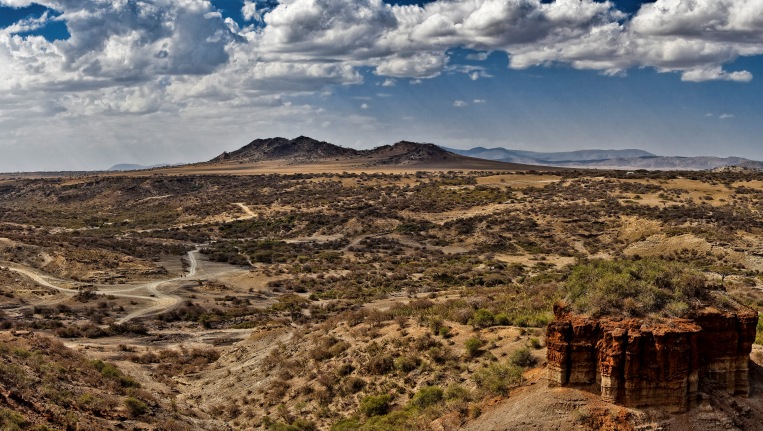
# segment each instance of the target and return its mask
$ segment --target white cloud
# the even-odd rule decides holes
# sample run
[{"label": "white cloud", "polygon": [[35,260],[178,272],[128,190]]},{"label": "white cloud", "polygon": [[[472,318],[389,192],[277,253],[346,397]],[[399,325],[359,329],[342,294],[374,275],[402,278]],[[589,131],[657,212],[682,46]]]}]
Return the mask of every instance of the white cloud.
[{"label": "white cloud", "polygon": [[370,107],[369,106],[367,103],[363,103],[360,107],[361,109],[366,110]]},{"label": "white cloud", "polygon": [[[423,6],[391,6],[380,0],[281,0],[274,8],[253,0],[242,1],[240,14],[249,24],[243,28],[222,16],[209,0],[144,0],[140,1],[40,0],[35,2],[53,10],[37,18],[23,19],[0,30],[0,123],[3,137],[18,142],[36,126],[30,118],[51,118],[58,127],[81,125],[84,117],[97,124],[103,118],[151,114],[166,118],[186,118],[189,112],[208,112],[211,117],[250,107],[296,113],[296,107],[287,105],[289,95],[319,94],[332,86],[363,83],[361,70],[370,69],[386,84],[402,78],[414,85],[444,73],[463,73],[473,80],[492,77],[485,67],[455,64],[447,52],[456,46],[474,50],[466,59],[482,62],[498,52],[509,57],[509,67],[517,69],[558,64],[616,75],[633,68],[648,67],[660,72],[680,74],[682,81],[695,82],[718,80],[745,83],[754,77],[748,70],[730,70],[728,65],[741,57],[763,55],[763,0],[660,0],[645,4],[630,17],[617,10],[612,2],[588,0],[558,0],[549,3],[538,0],[435,0]],[[56,21],[65,22],[71,38],[52,42],[27,34]],[[0,5],[20,7],[32,5],[32,0],[0,0]],[[326,121],[341,124],[335,119],[315,119],[316,128]]]},{"label": "white cloud", "polygon": [[482,104],[486,103],[486,100],[482,99],[474,99],[472,103],[475,104]]},{"label": "white cloud", "polygon": [[457,100],[453,102],[453,106],[457,108],[460,108],[465,107],[469,105],[468,102],[461,100]]},{"label": "white cloud", "polygon": [[[595,69],[612,75],[633,67],[653,67],[663,72],[680,71],[685,81],[720,80],[748,82],[753,76],[747,71],[725,72],[721,66],[741,56],[763,54],[763,4],[758,0],[661,0],[645,5],[630,19],[609,3],[590,0],[558,0],[547,4],[537,0],[476,0],[468,2],[437,0],[422,6],[389,6],[381,0],[285,0],[270,10],[263,9],[253,0],[244,0],[241,12],[246,21],[263,21],[264,27],[238,28],[231,20],[225,21],[207,0],[157,0],[133,3],[74,0],[40,0],[42,4],[61,12],[73,38],[50,45],[47,51],[59,53],[57,61],[44,61],[35,71],[54,71],[61,85],[60,72],[68,72],[80,82],[92,78],[92,85],[109,86],[102,79],[149,81],[159,75],[208,75],[235,61],[287,64],[308,63],[374,67],[378,75],[390,77],[427,78],[439,75],[448,65],[450,47],[462,46],[482,51],[467,55],[470,60],[485,60],[492,51],[502,51],[510,55],[510,66],[519,69],[558,62],[582,69]],[[45,24],[27,20],[2,31],[6,38],[28,27]],[[15,42],[3,41],[17,59],[31,37]],[[23,6],[32,3],[26,0],[0,0],[0,4]],[[489,77],[488,72],[477,70],[466,72],[473,79]],[[34,73],[27,81],[52,81],[51,77]]]},{"label": "white cloud", "polygon": [[467,55],[466,57],[468,60],[479,61],[484,61],[488,59],[489,55],[489,53],[483,52],[479,52],[477,53],[472,53]]},{"label": "white cloud", "polygon": [[392,87],[396,86],[396,81],[393,79],[387,78],[381,85],[384,87]]},{"label": "white cloud", "polygon": [[716,67],[691,69],[683,72],[681,77],[682,81],[695,82],[700,82],[714,80],[720,80],[740,82],[750,82],[753,77],[751,73],[747,71],[728,72],[723,70],[720,66],[714,66]]},{"label": "white cloud", "polygon": [[376,67],[376,72],[381,75],[395,77],[431,78],[439,75],[448,62],[448,58],[444,53],[430,52],[421,52],[408,55],[397,55],[381,60]]},{"label": "white cloud", "polygon": [[258,9],[257,5],[254,1],[250,0],[244,0],[244,4],[241,10],[242,15],[245,21],[261,21],[262,19],[261,13]]},{"label": "white cloud", "polygon": [[445,67],[445,70],[450,73],[463,73],[467,75],[471,80],[475,81],[481,78],[492,78],[493,76],[487,72],[485,68],[480,66],[464,65],[453,65]]},{"label": "white cloud", "polygon": [[722,113],[724,114],[719,115],[719,117],[718,118],[722,120],[734,118],[735,116],[732,114]]}]

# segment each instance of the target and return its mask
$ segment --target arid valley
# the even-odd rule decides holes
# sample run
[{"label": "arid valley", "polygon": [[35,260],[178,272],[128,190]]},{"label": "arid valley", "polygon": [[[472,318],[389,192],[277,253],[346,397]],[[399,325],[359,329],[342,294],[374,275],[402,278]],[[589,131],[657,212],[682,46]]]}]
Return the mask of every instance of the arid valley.
[{"label": "arid valley", "polygon": [[[763,415],[763,331],[755,313],[763,306],[762,172],[743,169],[708,171],[641,171],[565,170],[479,161],[420,144],[402,143],[359,155],[336,155],[331,145],[299,137],[299,141],[262,140],[208,163],[132,172],[58,175],[6,175],[0,182],[1,417],[4,429],[309,430],[449,430],[602,429],[619,430],[760,429]],[[648,386],[650,400],[601,396],[599,379],[574,387],[550,384],[551,371],[566,367],[549,348],[564,355],[560,332],[564,313],[593,319],[605,338],[608,325],[631,325],[628,331],[681,333],[699,312],[727,315],[754,314],[729,355],[742,358],[745,364],[712,372],[737,375],[731,393],[703,376],[712,374],[699,358],[699,386],[675,386],[679,398],[660,398],[667,386]],[[643,386],[653,372],[670,384],[682,360],[662,356],[628,349],[625,387]],[[718,338],[737,337],[733,326]],[[579,366],[574,346],[569,367]],[[594,340],[590,354],[605,352]],[[745,338],[757,342],[745,352]],[[644,362],[633,372],[635,358]]]},{"label": "arid valley", "polygon": [[0,431],[763,431],[763,110],[763,0],[0,0]]}]

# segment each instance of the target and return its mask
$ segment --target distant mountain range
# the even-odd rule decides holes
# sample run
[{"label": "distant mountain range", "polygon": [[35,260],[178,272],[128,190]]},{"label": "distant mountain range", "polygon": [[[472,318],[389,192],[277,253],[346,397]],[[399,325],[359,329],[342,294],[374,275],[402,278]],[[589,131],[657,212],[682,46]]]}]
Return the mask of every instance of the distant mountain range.
[{"label": "distant mountain range", "polygon": [[[479,147],[464,150],[441,147],[433,144],[402,141],[368,150],[358,150],[339,146],[303,136],[292,139],[279,137],[255,140],[235,151],[223,153],[209,161],[188,166],[204,167],[222,170],[235,166],[250,165],[251,169],[264,164],[280,167],[319,164],[336,168],[341,166],[353,169],[380,167],[400,167],[421,169],[484,170],[521,170],[571,168],[635,170],[639,169],[660,170],[705,170],[722,169],[733,166],[741,168],[763,170],[763,162],[736,157],[723,158],[713,157],[686,157],[660,156],[638,149],[610,150],[584,150],[564,152],[541,152]],[[108,171],[131,171],[171,166],[166,164],[149,166],[134,164],[117,164]]]},{"label": "distant mountain range", "polygon": [[658,157],[655,155],[645,151],[636,149],[616,150],[584,150],[565,152],[540,152],[516,150],[512,150],[504,148],[491,148],[478,147],[467,150],[463,150],[446,148],[448,151],[472,157],[510,162],[534,164],[567,163],[597,161],[612,159],[627,158],[650,157]]},{"label": "distant mountain range", "polygon": [[147,166],[136,164],[118,164],[109,168],[108,171],[129,171],[142,170],[156,168],[160,167],[171,166],[168,164],[159,164],[155,165]]},{"label": "distant mountain range", "polygon": [[617,169],[685,170],[709,170],[731,166],[735,166],[752,169],[763,169],[763,162],[736,157],[721,158],[704,156],[693,157],[659,156],[639,149],[609,150],[584,150],[565,152],[539,152],[515,150],[503,148],[491,148],[478,147],[466,150],[446,148],[451,152],[472,157],[513,163],[574,168]]}]

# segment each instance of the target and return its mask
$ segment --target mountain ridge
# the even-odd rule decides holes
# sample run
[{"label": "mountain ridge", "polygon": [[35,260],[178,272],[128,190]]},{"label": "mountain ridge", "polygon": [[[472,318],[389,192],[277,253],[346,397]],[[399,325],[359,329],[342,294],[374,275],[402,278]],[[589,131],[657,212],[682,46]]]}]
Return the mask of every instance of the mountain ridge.
[{"label": "mountain ridge", "polygon": [[403,140],[391,145],[383,145],[369,150],[359,150],[343,147],[304,136],[291,139],[279,137],[254,140],[239,149],[229,152],[225,152],[203,164],[223,165],[230,164],[255,164],[265,162],[282,162],[289,165],[344,162],[353,164],[357,167],[407,167],[467,169],[531,169],[531,166],[475,158],[454,153],[434,144]]},{"label": "mountain ridge", "polygon": [[563,152],[538,152],[508,149],[500,147],[490,148],[476,147],[468,150],[452,149],[447,149],[458,154],[474,157],[513,163],[571,168],[592,169],[641,169],[664,170],[709,170],[734,166],[743,168],[763,170],[763,162],[739,157],[687,156],[661,156],[639,149],[605,150],[592,149]]},{"label": "mountain ridge", "polygon": [[486,148],[484,147],[476,147],[468,150],[464,150],[445,148],[452,152],[473,157],[495,160],[518,162],[527,162],[531,161],[540,162],[566,162],[581,161],[602,160],[616,158],[641,157],[651,157],[656,155],[646,151],[638,149],[621,149],[623,150],[609,149],[604,150],[598,149],[588,149],[560,152],[539,152],[533,151],[508,149],[501,147]]}]

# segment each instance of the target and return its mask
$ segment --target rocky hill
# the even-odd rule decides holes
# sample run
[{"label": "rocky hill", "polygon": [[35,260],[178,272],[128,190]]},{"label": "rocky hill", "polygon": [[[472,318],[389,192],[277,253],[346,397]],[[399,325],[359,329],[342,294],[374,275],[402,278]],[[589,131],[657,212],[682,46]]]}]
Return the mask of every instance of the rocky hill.
[{"label": "rocky hill", "polygon": [[372,150],[362,151],[363,155],[369,158],[377,159],[375,164],[382,165],[404,165],[418,162],[437,161],[455,161],[467,159],[464,157],[445,150],[433,144],[423,143],[416,143],[408,141],[401,141],[393,145],[389,145],[378,147]]},{"label": "rocky hill", "polygon": [[303,136],[293,139],[279,138],[257,139],[245,146],[233,152],[225,152],[210,162],[238,162],[243,163],[276,160],[288,160],[296,162],[307,162],[338,158],[354,158],[359,156],[360,152]]},{"label": "rocky hill", "polygon": [[287,165],[323,164],[342,165],[354,168],[379,167],[408,167],[457,169],[508,170],[531,169],[531,166],[475,158],[457,154],[430,143],[418,143],[404,140],[391,145],[386,145],[367,150],[357,150],[343,147],[303,136],[293,139],[279,138],[258,139],[239,149],[231,152],[225,152],[207,163],[215,165],[230,165],[255,164],[265,162],[277,162]]}]

